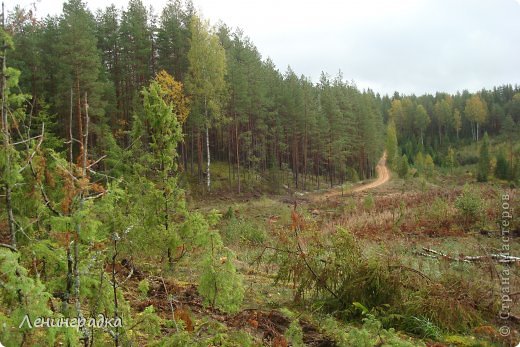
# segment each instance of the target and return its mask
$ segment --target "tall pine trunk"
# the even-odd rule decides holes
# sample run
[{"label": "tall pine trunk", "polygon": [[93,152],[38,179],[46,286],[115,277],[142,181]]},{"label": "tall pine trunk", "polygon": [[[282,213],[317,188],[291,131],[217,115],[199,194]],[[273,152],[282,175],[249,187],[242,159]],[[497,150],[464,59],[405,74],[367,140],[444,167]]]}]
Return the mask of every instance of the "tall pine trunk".
[{"label": "tall pine trunk", "polygon": [[205,114],[206,128],[205,130],[206,134],[206,141],[207,161],[207,187],[209,193],[211,188],[210,165],[211,161],[210,155],[209,136],[209,127],[208,110],[207,99],[205,96],[204,101]]},{"label": "tall pine trunk", "polygon": [[211,183],[210,170],[210,161],[211,163],[210,155],[209,136],[209,126],[206,126],[206,130],[205,128],[206,134],[206,140],[207,160],[207,183],[208,193],[210,190]]},{"label": "tall pine trunk", "polygon": [[239,146],[238,127],[238,123],[236,119],[236,114],[235,117],[235,130],[236,150],[236,154],[237,168],[238,188],[238,194],[242,193],[241,192],[241,188],[240,169],[240,165]]},{"label": "tall pine trunk", "polygon": [[77,116],[78,128],[78,140],[80,143],[80,150],[78,158],[78,164],[82,163],[79,160],[83,158],[84,147],[83,144],[84,139],[83,132],[83,123],[81,107],[80,84],[79,78],[80,77],[76,76],[76,94],[77,98],[76,107]]},{"label": "tall pine trunk", "polygon": [[88,147],[89,125],[89,119],[88,108],[89,108],[87,96],[87,92],[85,92],[85,132],[83,140],[83,149],[82,166],[83,176],[84,178],[87,174],[87,163]]},{"label": "tall pine trunk", "polygon": [[203,162],[202,153],[202,147],[201,132],[199,128],[197,131],[197,156],[198,172],[199,182],[201,181],[203,176],[202,171],[202,160]]}]

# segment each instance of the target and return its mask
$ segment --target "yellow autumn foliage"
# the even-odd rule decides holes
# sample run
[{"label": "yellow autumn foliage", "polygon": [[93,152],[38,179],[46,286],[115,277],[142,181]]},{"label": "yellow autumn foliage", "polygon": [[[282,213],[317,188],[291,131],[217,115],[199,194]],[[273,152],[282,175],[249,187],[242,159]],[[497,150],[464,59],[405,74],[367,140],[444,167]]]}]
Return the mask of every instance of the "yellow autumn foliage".
[{"label": "yellow autumn foliage", "polygon": [[155,79],[159,84],[165,93],[165,102],[169,105],[173,107],[173,111],[177,116],[178,120],[182,125],[186,120],[190,110],[190,101],[188,97],[184,95],[183,88],[183,84],[180,82],[175,80],[174,77],[164,70],[162,70],[156,75]]}]

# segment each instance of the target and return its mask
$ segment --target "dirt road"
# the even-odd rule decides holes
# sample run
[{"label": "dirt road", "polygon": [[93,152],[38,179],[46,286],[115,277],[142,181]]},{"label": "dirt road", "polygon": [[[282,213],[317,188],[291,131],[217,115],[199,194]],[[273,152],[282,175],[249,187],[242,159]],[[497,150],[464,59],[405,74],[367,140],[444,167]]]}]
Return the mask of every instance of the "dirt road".
[{"label": "dirt road", "polygon": [[368,184],[357,187],[352,190],[354,192],[359,192],[375,188],[384,184],[389,181],[390,177],[390,172],[386,165],[386,151],[376,166],[377,178],[376,180]]},{"label": "dirt road", "polygon": [[343,194],[354,193],[360,192],[376,188],[388,182],[390,178],[390,172],[386,165],[386,152],[385,152],[378,163],[376,167],[377,179],[367,184],[361,185],[354,188],[343,191],[340,189],[334,189],[318,195],[312,200],[316,201],[316,200],[320,201],[328,199],[339,196]]}]

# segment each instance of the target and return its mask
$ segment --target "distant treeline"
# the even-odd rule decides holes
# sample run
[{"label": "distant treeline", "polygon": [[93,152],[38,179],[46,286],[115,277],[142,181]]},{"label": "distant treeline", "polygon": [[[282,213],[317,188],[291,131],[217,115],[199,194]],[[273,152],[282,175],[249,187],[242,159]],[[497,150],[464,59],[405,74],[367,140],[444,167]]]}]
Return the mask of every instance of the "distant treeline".
[{"label": "distant treeline", "polygon": [[396,127],[398,139],[402,152],[412,159],[420,152],[432,155],[438,165],[442,165],[442,158],[450,148],[462,143],[477,141],[487,132],[490,136],[503,135],[509,139],[518,138],[520,131],[518,126],[520,122],[520,86],[503,85],[489,90],[484,89],[477,93],[470,93],[466,91],[452,95],[445,93],[428,94],[420,96],[401,96],[396,92],[391,99],[387,96],[383,97],[383,112],[385,120]]},{"label": "distant treeline", "polygon": [[[360,90],[352,83],[346,83],[340,72],[334,79],[323,73],[318,84],[288,69],[281,74],[270,59],[263,59],[254,45],[240,30],[232,30],[224,24],[212,27],[198,16],[191,2],[172,1],[157,15],[138,0],[131,0],[123,11],[110,6],[93,14],[81,0],[70,0],[64,4],[62,15],[40,19],[26,9],[18,8],[9,16],[8,29],[14,40],[15,50],[8,58],[8,64],[22,71],[20,89],[32,95],[32,113],[46,112],[55,135],[65,141],[56,141],[57,150],[66,151],[71,129],[75,138],[82,138],[85,112],[84,97],[88,95],[89,116],[91,123],[89,156],[98,157],[132,146],[130,133],[135,113],[142,112],[141,91],[163,69],[172,76],[187,100],[188,116],[182,120],[184,139],[179,146],[179,161],[183,170],[209,185],[210,159],[228,163],[230,178],[240,191],[240,170],[244,168],[262,173],[279,170],[292,172],[292,183],[302,189],[312,180],[332,185],[353,177],[367,178],[371,176],[384,147],[385,122],[395,121],[399,143],[404,152],[434,152],[457,141],[479,137],[485,130],[491,135],[514,127],[520,120],[520,89],[508,85],[474,94],[466,92],[454,95],[443,94],[403,97],[397,94],[391,97]],[[103,162],[105,172],[117,169],[111,165],[117,158]],[[73,148],[76,155],[80,148]]]}]

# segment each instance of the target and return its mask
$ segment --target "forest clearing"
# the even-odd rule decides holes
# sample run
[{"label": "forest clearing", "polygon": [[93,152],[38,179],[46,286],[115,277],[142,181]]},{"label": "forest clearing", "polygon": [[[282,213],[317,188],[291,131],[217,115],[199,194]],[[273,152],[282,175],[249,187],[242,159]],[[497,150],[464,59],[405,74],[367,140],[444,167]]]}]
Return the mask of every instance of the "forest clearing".
[{"label": "forest clearing", "polygon": [[[304,60],[314,52],[307,43],[296,50],[299,36],[309,40],[333,24],[329,17],[358,12],[367,20],[388,21],[390,26],[371,36],[365,23],[339,20],[330,39],[314,43],[331,51],[314,58],[311,70],[279,69],[281,58],[271,59],[241,30],[218,20],[213,25],[190,0],[161,0],[152,7],[145,0],[116,1],[111,5],[68,0],[55,13],[37,8],[40,3],[3,8],[1,34],[0,112],[2,121],[0,164],[0,346],[208,346],[469,347],[516,346],[520,344],[520,200],[520,87],[513,68],[507,71],[507,82],[495,76],[505,64],[473,53],[461,64],[451,63],[485,29],[504,52],[517,46],[515,23],[500,37],[468,9],[444,4],[465,20],[476,19],[464,27],[457,22],[457,37],[443,37],[454,46],[438,56],[425,49],[407,55],[398,33],[402,22],[425,34],[450,14],[434,0],[413,4],[401,0],[398,13],[382,1],[376,14],[353,2],[331,3],[332,10],[298,3],[297,12],[324,16],[310,34],[299,20],[285,27],[287,39],[280,32],[277,16],[284,8],[261,15],[267,4],[252,11],[241,5],[200,1],[207,10],[227,10],[235,18],[269,18],[273,53],[281,46],[284,59]],[[481,8],[480,0],[470,6],[490,14],[520,14],[520,6],[511,0]],[[350,75],[316,73],[337,53]],[[408,28],[414,47],[427,47]],[[342,55],[335,47],[356,48],[356,54]],[[360,86],[348,79],[366,71]],[[415,60],[434,65],[413,70]],[[382,44],[378,37],[390,35],[392,44]],[[370,80],[378,89],[363,87]]]}]

